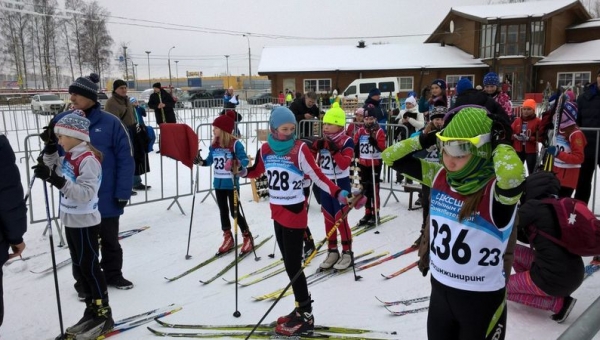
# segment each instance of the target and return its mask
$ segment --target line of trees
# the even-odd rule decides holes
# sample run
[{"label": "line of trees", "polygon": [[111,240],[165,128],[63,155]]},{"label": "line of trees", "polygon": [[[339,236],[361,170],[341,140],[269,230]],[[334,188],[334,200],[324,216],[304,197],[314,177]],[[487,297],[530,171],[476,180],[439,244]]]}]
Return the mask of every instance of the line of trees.
[{"label": "line of trees", "polygon": [[87,2],[83,0],[65,0],[65,9],[59,8],[57,0],[12,0],[0,3],[0,47],[2,64],[7,72],[16,75],[21,89],[27,88],[27,84],[35,83],[35,87],[48,90],[58,88],[63,74],[69,73],[72,80],[91,71],[101,75],[110,68],[113,40],[107,28],[108,11],[100,6],[96,0]]}]

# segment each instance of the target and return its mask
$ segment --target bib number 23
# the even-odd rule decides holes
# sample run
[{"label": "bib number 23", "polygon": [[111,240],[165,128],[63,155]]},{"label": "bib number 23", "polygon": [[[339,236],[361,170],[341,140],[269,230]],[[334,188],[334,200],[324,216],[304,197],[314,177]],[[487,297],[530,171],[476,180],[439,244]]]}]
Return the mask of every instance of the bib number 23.
[{"label": "bib number 23", "polygon": [[[471,259],[472,255],[472,251],[468,244],[464,242],[469,231],[465,229],[461,229],[454,241],[450,227],[446,224],[439,225],[437,221],[432,219],[433,233],[430,247],[430,251],[442,260],[446,260],[452,257],[452,260],[458,264],[467,264]],[[497,266],[500,262],[500,257],[502,253],[499,248],[481,248],[479,252],[482,256],[478,262],[479,266]]]}]

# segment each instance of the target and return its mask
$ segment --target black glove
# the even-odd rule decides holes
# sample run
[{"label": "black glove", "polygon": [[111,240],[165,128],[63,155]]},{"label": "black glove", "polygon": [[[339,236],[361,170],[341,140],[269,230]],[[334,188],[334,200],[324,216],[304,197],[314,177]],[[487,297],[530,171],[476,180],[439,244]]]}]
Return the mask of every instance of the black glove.
[{"label": "black glove", "polygon": [[116,203],[119,208],[121,209],[126,208],[124,207],[128,204],[128,200],[120,199],[115,198]]},{"label": "black glove", "polygon": [[50,155],[57,152],[58,150],[57,144],[55,143],[46,143],[43,149],[43,153],[46,154]]},{"label": "black glove", "polygon": [[49,124],[43,128],[43,131],[39,135],[45,144],[56,144],[58,140],[54,132],[54,127],[56,123],[52,119]]},{"label": "black glove", "polygon": [[422,273],[423,277],[426,277],[428,273],[429,269],[429,263],[425,264],[421,262],[424,262],[420,260],[418,262],[418,268],[421,273]]},{"label": "black glove", "polygon": [[421,133],[419,136],[419,141],[423,149],[427,149],[432,146],[436,144],[436,131],[433,131],[426,134],[427,133]]},{"label": "black glove", "polygon": [[199,165],[202,166],[204,162],[204,160],[201,155],[201,150],[199,150],[196,157],[194,158],[193,162],[195,165]]},{"label": "black glove", "polygon": [[324,138],[316,140],[313,143],[313,148],[317,150],[327,149],[328,150],[333,154],[339,151],[339,149],[335,143],[327,138]]},{"label": "black glove", "polygon": [[375,147],[378,148],[378,144],[376,139],[372,136],[369,136],[369,140],[368,138],[369,144],[370,144]]},{"label": "black glove", "polygon": [[511,139],[512,135],[512,128],[508,119],[507,115],[497,114],[491,114],[488,116],[492,119],[491,134],[491,140],[492,148],[494,149],[501,144],[512,145]]},{"label": "black glove", "polygon": [[38,163],[38,164],[32,167],[35,177],[39,178],[49,183],[58,189],[62,189],[66,183],[66,178],[59,176],[56,172],[56,166],[54,166],[52,170],[51,168],[42,163]]}]

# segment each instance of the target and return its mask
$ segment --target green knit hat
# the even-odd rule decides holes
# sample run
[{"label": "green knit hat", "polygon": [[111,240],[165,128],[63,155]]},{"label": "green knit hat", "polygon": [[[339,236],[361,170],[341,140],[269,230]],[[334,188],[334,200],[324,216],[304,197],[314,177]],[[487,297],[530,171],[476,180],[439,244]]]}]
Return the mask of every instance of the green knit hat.
[{"label": "green knit hat", "polygon": [[[443,131],[442,135],[447,137],[464,138],[468,138],[490,133],[492,121],[488,116],[486,110],[482,108],[466,107],[455,113],[452,119]],[[492,148],[489,142],[478,148],[473,145],[473,154],[474,154],[485,159],[490,159],[492,155]]]}]

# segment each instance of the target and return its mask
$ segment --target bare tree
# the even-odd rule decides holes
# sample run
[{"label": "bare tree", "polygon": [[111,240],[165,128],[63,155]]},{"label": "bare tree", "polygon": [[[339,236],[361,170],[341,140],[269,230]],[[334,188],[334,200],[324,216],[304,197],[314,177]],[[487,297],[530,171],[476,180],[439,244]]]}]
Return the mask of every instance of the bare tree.
[{"label": "bare tree", "polygon": [[[81,0],[65,0],[65,9],[72,11],[70,14],[71,15],[71,19],[65,22],[65,26],[70,27],[73,33],[74,43],[73,51],[70,50],[69,56],[73,53],[76,57],[77,63],[79,70],[79,76],[83,76],[83,64],[81,38],[80,29],[83,24],[82,14],[85,8],[85,3]],[[68,31],[65,29],[65,33]]]},{"label": "bare tree", "polygon": [[106,24],[106,19],[109,15],[108,11],[100,6],[96,0],[86,5],[83,16],[83,31],[81,35],[81,47],[85,51],[82,55],[83,64],[90,68],[100,76],[102,75],[102,72],[110,67],[110,59],[112,55],[111,48],[113,40],[108,31]]},{"label": "bare tree", "polygon": [[26,32],[30,24],[30,14],[24,13],[23,8],[28,4],[24,1],[17,1],[9,3],[3,3],[0,7],[5,9],[0,11],[1,31],[0,35],[4,41],[2,50],[9,57],[9,61],[14,67],[15,73],[19,82],[19,86],[22,90],[24,83],[26,86],[28,80],[27,73],[27,56],[25,49],[28,42]]},{"label": "bare tree", "polygon": [[52,48],[56,34],[56,18],[54,17],[56,14],[56,9],[58,5],[56,0],[33,0],[34,10],[35,11],[43,15],[39,17],[38,24],[39,30],[36,29],[39,43],[38,50],[41,50],[41,59],[43,67],[43,78],[45,78],[48,89],[51,89],[53,81],[52,76],[52,71],[54,59],[54,55],[52,52]]}]

